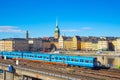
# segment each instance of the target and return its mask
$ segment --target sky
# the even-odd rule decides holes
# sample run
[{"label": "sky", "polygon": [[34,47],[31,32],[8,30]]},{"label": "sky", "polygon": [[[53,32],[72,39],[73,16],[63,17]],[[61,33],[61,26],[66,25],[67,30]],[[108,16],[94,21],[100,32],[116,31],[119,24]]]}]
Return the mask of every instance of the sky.
[{"label": "sky", "polygon": [[52,37],[54,36],[54,32],[56,25],[56,18],[58,21],[58,26],[60,30],[61,35],[72,36],[76,35],[83,36],[109,36],[120,37],[120,0],[0,0],[0,39],[7,38],[25,38],[25,34],[28,29],[29,35],[29,37],[33,38],[42,37]]}]

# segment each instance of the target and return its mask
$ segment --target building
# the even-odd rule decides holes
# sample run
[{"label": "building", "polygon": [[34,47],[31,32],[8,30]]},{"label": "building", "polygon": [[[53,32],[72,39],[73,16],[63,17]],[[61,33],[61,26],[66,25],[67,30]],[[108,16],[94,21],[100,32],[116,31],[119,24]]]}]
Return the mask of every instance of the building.
[{"label": "building", "polygon": [[42,43],[43,45],[42,40],[41,38],[29,38],[28,41],[29,47],[29,51],[41,51],[42,49]]},{"label": "building", "polygon": [[4,40],[0,40],[0,51],[5,51],[5,41]]},{"label": "building", "polygon": [[59,49],[64,49],[64,43],[65,37],[64,36],[60,36],[58,41],[59,47]]},{"label": "building", "polygon": [[59,39],[60,35],[60,31],[58,27],[58,23],[56,19],[56,27],[54,33],[54,37],[55,39]]},{"label": "building", "polygon": [[8,39],[4,39],[0,40],[0,51],[28,51],[28,45],[29,47],[27,40],[22,38],[10,38]]},{"label": "building", "polygon": [[120,51],[120,39],[117,39],[116,42],[116,51]]},{"label": "building", "polygon": [[72,42],[72,37],[65,37],[64,40],[64,49],[67,50],[72,50],[73,46],[72,48],[73,40]]},{"label": "building", "polygon": [[108,42],[107,40],[102,40],[104,41],[98,41],[98,50],[100,50],[105,51],[109,49]]},{"label": "building", "polygon": [[74,36],[72,40],[73,44],[72,42],[72,49],[75,50],[80,50],[81,48],[81,38],[78,36]]},{"label": "building", "polygon": [[51,45],[49,40],[42,40],[42,50],[45,51],[50,51],[51,49]]},{"label": "building", "polygon": [[117,40],[114,40],[111,42],[113,50],[116,51],[117,49]]},{"label": "building", "polygon": [[93,51],[97,51],[98,49],[98,43],[96,42],[92,42],[92,49]]},{"label": "building", "polygon": [[84,51],[86,50],[86,42],[82,41],[81,44],[81,50]]},{"label": "building", "polygon": [[72,37],[70,37],[60,36],[59,41],[59,49],[66,50],[72,50],[72,46],[73,40],[72,42]]},{"label": "building", "polygon": [[86,51],[91,51],[93,47],[92,42],[88,41],[86,43],[85,41]]}]

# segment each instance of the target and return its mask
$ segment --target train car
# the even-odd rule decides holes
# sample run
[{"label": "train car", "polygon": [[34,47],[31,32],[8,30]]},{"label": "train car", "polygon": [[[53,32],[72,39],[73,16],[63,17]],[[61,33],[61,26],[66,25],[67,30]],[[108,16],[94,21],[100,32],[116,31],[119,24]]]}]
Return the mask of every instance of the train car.
[{"label": "train car", "polygon": [[54,54],[52,55],[51,56],[51,62],[57,62],[67,64],[71,66],[81,66],[86,67],[93,68],[97,66],[97,58],[93,57],[77,56],[64,55]]},{"label": "train car", "polygon": [[94,68],[98,66],[97,63],[97,58],[94,57],[80,56],[64,55],[58,54],[48,54],[38,53],[24,52],[4,52],[0,53],[1,56],[2,54],[2,57],[6,56],[6,58],[21,58],[31,60],[43,61],[52,62],[62,63],[72,66],[80,66],[85,67]]},{"label": "train car", "polygon": [[66,62],[68,65],[79,66],[88,67],[93,68],[97,66],[97,58],[93,57],[79,56],[69,56],[69,57]]},{"label": "train car", "polygon": [[10,59],[15,58],[22,58],[23,53],[21,52],[2,52],[2,56]]},{"label": "train car", "polygon": [[50,54],[46,54],[38,53],[23,53],[23,57],[24,59],[35,60],[39,60],[46,61],[50,61]]}]

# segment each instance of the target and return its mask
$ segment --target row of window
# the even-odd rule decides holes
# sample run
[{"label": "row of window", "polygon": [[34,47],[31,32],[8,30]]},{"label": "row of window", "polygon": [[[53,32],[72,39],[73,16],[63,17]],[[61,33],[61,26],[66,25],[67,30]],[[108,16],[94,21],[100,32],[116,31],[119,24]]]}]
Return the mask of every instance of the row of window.
[{"label": "row of window", "polygon": [[[76,62],[80,62],[93,63],[93,61],[91,60],[78,59],[71,58],[67,58],[55,57],[56,58],[53,57],[50,59],[55,60],[59,60],[66,61],[64,60]],[[43,56],[36,56],[36,58],[40,58],[49,59],[49,57]],[[25,57],[31,57],[31,58],[35,56],[31,55],[22,55]],[[19,54],[11,54],[9,55],[18,56],[22,56]]]},{"label": "row of window", "polygon": [[63,60],[64,62],[64,60],[76,62],[84,62],[89,63],[93,63],[93,61],[91,60],[77,59],[71,58],[64,59],[66,58],[60,58],[56,57],[51,59],[59,60]]},{"label": "row of window", "polygon": [[3,55],[7,55],[18,56],[22,56],[19,54],[14,54],[6,53]]}]

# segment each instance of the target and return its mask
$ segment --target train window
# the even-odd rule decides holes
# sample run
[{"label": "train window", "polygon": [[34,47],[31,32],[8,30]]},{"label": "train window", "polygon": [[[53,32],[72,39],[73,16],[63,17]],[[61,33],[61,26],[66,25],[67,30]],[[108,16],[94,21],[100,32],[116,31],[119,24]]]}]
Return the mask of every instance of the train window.
[{"label": "train window", "polygon": [[67,61],[70,61],[70,58],[67,58]]},{"label": "train window", "polygon": [[38,56],[38,58],[42,58],[42,56]]},{"label": "train window", "polygon": [[49,57],[46,58],[49,59]]},{"label": "train window", "polygon": [[46,56],[43,57],[46,58]]},{"label": "train window", "polygon": [[75,58],[75,62],[78,62],[77,58],[76,60]]},{"label": "train window", "polygon": [[90,63],[93,63],[92,59],[91,61],[90,59]]},{"label": "train window", "polygon": [[62,60],[62,58],[58,58],[61,60]]},{"label": "train window", "polygon": [[84,62],[84,60],[82,59],[80,59],[80,62]]},{"label": "train window", "polygon": [[76,61],[73,59],[71,59],[71,61]]},{"label": "train window", "polygon": [[89,61],[87,60],[84,61],[87,63],[89,63]]},{"label": "train window", "polygon": [[58,58],[59,57],[55,57],[56,61]]},{"label": "train window", "polygon": [[53,57],[52,59],[54,59]]}]

